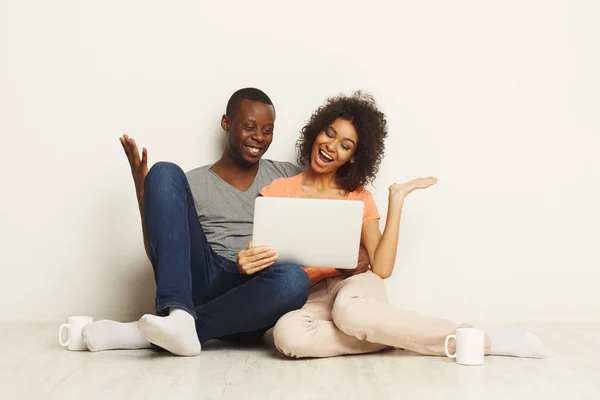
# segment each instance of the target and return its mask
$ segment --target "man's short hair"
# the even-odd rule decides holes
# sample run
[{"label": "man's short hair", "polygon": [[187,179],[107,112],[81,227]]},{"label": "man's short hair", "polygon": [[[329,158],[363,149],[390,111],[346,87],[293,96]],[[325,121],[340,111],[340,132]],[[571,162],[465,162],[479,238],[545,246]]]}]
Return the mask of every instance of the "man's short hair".
[{"label": "man's short hair", "polygon": [[256,88],[244,88],[238,90],[232,94],[227,104],[226,111],[226,115],[230,118],[228,119],[233,119],[239,111],[242,100],[247,100],[260,102],[274,107],[272,102],[268,95],[262,91]]}]

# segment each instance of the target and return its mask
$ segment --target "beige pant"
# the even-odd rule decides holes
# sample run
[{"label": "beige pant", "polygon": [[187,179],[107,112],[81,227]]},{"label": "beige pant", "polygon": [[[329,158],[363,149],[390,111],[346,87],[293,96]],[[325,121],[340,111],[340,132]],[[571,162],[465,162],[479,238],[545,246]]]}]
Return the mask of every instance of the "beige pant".
[{"label": "beige pant", "polygon": [[[329,357],[347,354],[356,354],[376,352],[389,347],[401,348],[428,355],[444,355],[444,342],[447,335],[455,332],[458,327],[466,327],[470,325],[457,325],[451,322],[418,314],[414,312],[403,310],[388,303],[384,282],[380,277],[370,271],[345,279],[339,277],[327,279],[314,286],[304,308],[285,314],[276,324],[273,332],[275,345],[280,352],[290,357]],[[486,337],[486,354],[489,354],[489,338]],[[450,343],[450,351],[454,353],[454,343]]]}]

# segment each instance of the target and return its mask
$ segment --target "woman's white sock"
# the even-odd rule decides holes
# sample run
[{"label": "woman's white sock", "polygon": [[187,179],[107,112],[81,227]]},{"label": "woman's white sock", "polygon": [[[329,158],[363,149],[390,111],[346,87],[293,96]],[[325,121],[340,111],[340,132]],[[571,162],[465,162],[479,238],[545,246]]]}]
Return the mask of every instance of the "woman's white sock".
[{"label": "woman's white sock", "polygon": [[489,333],[491,347],[490,351],[490,355],[509,356],[531,358],[545,358],[546,354],[544,346],[540,339],[535,335],[527,330],[519,329],[506,329]]}]

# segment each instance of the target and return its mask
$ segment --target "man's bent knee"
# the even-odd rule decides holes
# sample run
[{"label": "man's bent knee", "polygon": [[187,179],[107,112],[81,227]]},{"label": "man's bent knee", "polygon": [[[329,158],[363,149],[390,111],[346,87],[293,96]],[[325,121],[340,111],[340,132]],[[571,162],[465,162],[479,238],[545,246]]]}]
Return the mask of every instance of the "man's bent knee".
[{"label": "man's bent knee", "polygon": [[282,299],[285,304],[286,312],[299,309],[307,302],[311,287],[311,283],[309,278],[305,271],[299,267],[294,265],[277,265],[269,268],[269,273],[277,287],[278,296]]},{"label": "man's bent knee", "polygon": [[163,182],[168,179],[178,178],[185,177],[185,173],[183,171],[179,166],[175,164],[170,162],[161,161],[154,164],[150,169],[146,177],[145,184],[146,185],[158,182]]}]

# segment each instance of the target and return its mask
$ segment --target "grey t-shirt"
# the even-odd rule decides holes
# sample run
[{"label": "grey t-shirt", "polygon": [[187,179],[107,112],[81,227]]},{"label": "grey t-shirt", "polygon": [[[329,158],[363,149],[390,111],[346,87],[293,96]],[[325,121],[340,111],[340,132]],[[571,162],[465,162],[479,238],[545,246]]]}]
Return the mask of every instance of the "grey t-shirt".
[{"label": "grey t-shirt", "polygon": [[247,247],[248,242],[252,237],[254,202],[261,189],[277,178],[294,176],[301,172],[300,168],[290,162],[281,162],[261,159],[255,180],[247,191],[243,192],[228,184],[211,170],[212,165],[208,165],[194,169],[186,173],[194,201],[197,214],[208,241],[214,251],[225,258],[235,261],[239,251]]}]

